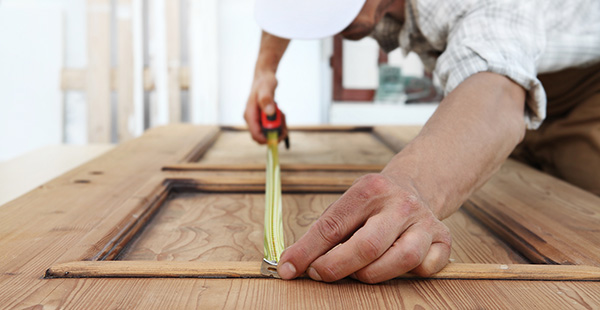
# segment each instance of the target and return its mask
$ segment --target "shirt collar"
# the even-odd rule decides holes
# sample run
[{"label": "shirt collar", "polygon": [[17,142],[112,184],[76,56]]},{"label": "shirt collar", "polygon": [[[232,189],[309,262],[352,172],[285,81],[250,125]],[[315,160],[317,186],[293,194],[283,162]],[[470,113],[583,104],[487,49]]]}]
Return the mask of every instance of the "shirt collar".
[{"label": "shirt collar", "polygon": [[405,21],[402,23],[388,15],[385,15],[381,21],[376,26],[371,35],[378,43],[383,50],[387,53],[401,46],[404,55],[407,55],[411,49],[411,38],[414,38],[419,29],[416,26],[416,13],[412,4],[411,1],[406,1],[405,6]]}]

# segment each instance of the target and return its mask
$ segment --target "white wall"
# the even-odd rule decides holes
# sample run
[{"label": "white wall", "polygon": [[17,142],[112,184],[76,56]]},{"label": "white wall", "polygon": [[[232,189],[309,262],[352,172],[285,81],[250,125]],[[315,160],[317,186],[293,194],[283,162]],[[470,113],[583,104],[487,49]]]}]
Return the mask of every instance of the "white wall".
[{"label": "white wall", "polygon": [[[358,89],[372,89],[377,88],[379,84],[378,69],[377,65],[380,48],[374,39],[368,37],[358,41],[343,40],[343,85],[345,88]],[[402,68],[402,75],[409,76],[422,77],[424,68],[422,63],[415,53],[411,53],[404,58],[400,49],[397,49],[388,54],[388,65],[398,66]]]},{"label": "white wall", "polygon": [[59,144],[62,140],[62,121],[63,117],[62,96],[60,89],[60,73],[63,62],[63,16],[60,8],[46,7],[31,7],[11,1],[7,1],[0,5],[0,161],[5,160],[48,144]]},{"label": "white wall", "polygon": [[[329,109],[328,118],[329,123],[337,125],[376,125],[380,124],[391,125],[423,125],[437,109],[437,103],[408,105],[401,101],[393,103],[385,102],[355,102],[351,103],[341,102],[332,102]],[[374,39],[368,37],[359,41],[343,41],[343,87],[354,89],[376,89],[379,85],[379,74],[378,67],[379,47]],[[405,58],[399,48],[388,54],[388,65],[401,67],[403,76],[422,77],[424,68],[422,63],[415,53],[410,53]]]},{"label": "white wall", "polygon": [[[85,93],[78,91],[60,92],[61,68],[85,69],[87,65],[87,39],[86,0],[0,0],[0,161],[48,144],[66,143],[77,144],[87,143],[87,110]],[[185,118],[199,124],[244,125],[243,113],[251,85],[261,32],[253,19],[253,0],[182,0],[190,17],[188,36],[182,47],[190,46],[189,54],[191,75],[190,98],[191,115]],[[307,125],[334,122],[352,123],[373,115],[369,122],[375,124],[380,118],[376,114],[356,111],[354,106],[339,106],[331,101],[331,88],[332,72],[329,66],[329,58],[332,53],[332,39],[292,42],[282,60],[277,76],[279,83],[275,99],[286,114],[289,125]],[[344,86],[351,88],[374,88],[378,83],[376,62],[378,48],[372,38],[357,42],[344,42]],[[164,0],[133,0],[141,16],[141,3],[149,6],[146,11],[151,15],[146,33],[149,65],[155,68],[166,43],[158,28],[164,28],[156,19],[164,18],[160,8]],[[157,107],[156,100],[165,88],[164,79],[155,79],[156,90],[150,95],[149,122],[151,126],[164,122],[166,104],[163,97],[161,108]],[[396,51],[389,56],[389,63],[403,65],[403,74],[422,75],[422,66],[414,55],[404,58]],[[137,56],[141,55],[142,25],[140,16],[136,15],[135,32],[141,38],[136,40]],[[140,82],[142,57],[137,57],[136,74]],[[144,114],[139,100],[136,114]],[[371,104],[367,103],[364,108],[368,110]],[[135,133],[141,133],[141,125]]]},{"label": "white wall", "polygon": [[[241,0],[220,0],[219,5],[219,97],[220,101],[219,120],[221,124],[244,124],[243,113],[250,90],[253,76],[255,62],[258,52],[261,31],[254,21],[253,12],[253,1]],[[317,124],[321,122],[322,105],[321,90],[322,79],[321,72],[321,42],[317,40],[310,41],[292,41],[281,62],[277,76],[279,83],[275,98],[281,109],[286,113],[288,124]]]}]

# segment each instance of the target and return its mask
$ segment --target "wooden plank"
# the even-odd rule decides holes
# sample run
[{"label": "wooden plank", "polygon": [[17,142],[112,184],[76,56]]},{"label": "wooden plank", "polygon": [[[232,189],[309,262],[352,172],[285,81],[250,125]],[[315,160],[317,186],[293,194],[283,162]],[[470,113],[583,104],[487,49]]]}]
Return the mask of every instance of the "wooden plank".
[{"label": "wooden plank", "polygon": [[[0,258],[3,262],[0,266],[0,304],[4,306],[8,304],[7,300],[21,300],[24,294],[31,294],[44,284],[23,279],[37,279],[40,268],[45,268],[58,261],[71,261],[80,259],[85,252],[90,250],[103,236],[107,235],[130,210],[115,207],[122,206],[151,177],[160,172],[161,165],[165,162],[177,161],[185,156],[213,127],[174,126],[168,129],[158,128],[148,130],[142,139],[121,144],[118,148],[39,187],[25,195],[4,205],[0,210]],[[167,138],[172,133],[180,137],[176,139]],[[155,150],[150,157],[149,150]],[[9,274],[19,274],[15,278]],[[29,289],[23,290],[23,285]]]},{"label": "wooden plank", "polygon": [[[165,164],[180,162],[217,129],[180,125],[150,129],[140,138],[122,144],[114,150],[101,157],[75,169],[0,208],[0,304],[7,309],[67,308],[150,309],[247,308],[258,309],[280,307],[351,309],[359,305],[369,308],[422,308],[429,309],[452,308],[483,309],[491,308],[512,309],[558,308],[600,308],[600,282],[547,281],[435,280],[419,280],[409,279],[389,281],[380,285],[365,285],[352,280],[344,280],[334,284],[325,284],[303,279],[296,281],[276,281],[265,279],[124,279],[42,279],[45,270],[54,265],[78,260],[91,251],[101,251],[97,246],[107,244],[112,231],[120,229],[117,225],[137,207],[148,202],[139,190],[154,177],[209,180],[217,176],[232,176],[242,179],[246,178],[233,172],[212,172],[194,171],[188,172],[160,171]],[[557,199],[581,203],[572,191],[563,191]],[[461,247],[460,251],[468,252],[477,242],[473,242]],[[250,171],[247,176],[260,177],[259,173]],[[466,260],[478,258],[465,253]],[[193,186],[207,186],[203,181]],[[524,187],[523,191],[530,191],[532,187]],[[306,172],[302,177],[311,177]]]},{"label": "wooden plank", "polygon": [[46,271],[45,278],[71,278],[118,277],[130,278],[134,277],[163,278],[184,278],[188,277],[195,278],[265,278],[260,272],[261,261],[229,262],[211,262],[151,261],[80,261],[60,264],[53,266]]},{"label": "wooden plank", "polygon": [[[396,154],[369,132],[346,132],[342,131],[324,132],[290,131],[291,148],[287,151],[280,145],[280,165],[299,164],[314,164],[381,165],[385,165]],[[265,163],[266,151],[265,147],[257,144],[249,138],[249,133],[244,131],[223,131],[212,147],[197,159],[199,163],[214,165],[247,164],[257,165]],[[244,150],[244,156],[240,156],[230,150]]]},{"label": "wooden plank", "polygon": [[[86,79],[87,73],[86,69],[64,68],[61,73],[61,90],[66,91],[86,91]],[[152,71],[150,68],[144,68],[142,73],[143,81],[143,87],[144,91],[153,91],[155,88],[155,84]],[[180,67],[179,71],[180,75],[180,79],[179,83],[182,90],[189,90],[189,85],[190,75],[188,67]],[[119,90],[118,80],[119,72],[119,67],[111,69],[110,74],[110,87],[114,92]]]},{"label": "wooden plank", "polygon": [[75,90],[80,91],[85,90],[87,86],[86,77],[86,70],[82,69],[68,68],[63,68],[61,72],[61,91],[70,91]]},{"label": "wooden plank", "polygon": [[[270,278],[260,273],[260,261],[240,262],[222,262],[214,261],[206,262],[122,261],[92,262],[77,262],[65,263],[53,266],[46,271],[45,278],[74,278],[119,277],[162,278]],[[591,266],[562,265],[500,264],[476,264],[452,263],[427,279],[471,279],[503,280],[586,281],[600,281],[600,268]],[[405,274],[395,279],[410,279],[419,278],[411,274]]]},{"label": "wooden plank", "polygon": [[27,309],[43,306],[49,308],[67,304],[69,308],[86,309],[93,307],[112,309],[255,309],[296,308],[301,309],[354,309],[357,305],[375,309],[540,309],[594,309],[600,307],[600,283],[595,282],[535,281],[447,280],[394,280],[378,285],[365,285],[353,280],[345,280],[332,284],[320,283],[305,279],[293,281],[279,281],[263,279],[127,279],[97,278],[93,279],[64,279],[36,280],[45,284],[16,300],[10,300],[4,304],[8,308]]},{"label": "wooden plank", "polygon": [[[229,164],[209,163],[186,163],[184,164],[179,164],[167,165],[163,167],[163,171],[265,171],[265,164],[254,163],[240,164],[233,163]],[[281,171],[350,171],[373,172],[380,172],[384,167],[384,165],[378,164],[362,164],[358,165],[344,164],[296,164],[291,163],[287,164],[283,164],[279,167]]]},{"label": "wooden plank", "polygon": [[180,24],[180,5],[181,1],[164,0],[165,4],[166,34],[167,54],[166,52],[168,72],[168,94],[169,116],[169,123],[177,123],[181,122],[181,106],[180,65],[180,41],[181,37]]},{"label": "wooden plank", "polygon": [[[340,125],[310,125],[306,126],[298,125],[288,127],[288,131],[309,132],[342,132],[346,133],[351,132],[365,132],[370,133],[376,131],[378,127],[366,126]],[[247,131],[247,126],[220,126],[225,131]],[[388,129],[392,130],[395,128],[397,131],[398,127],[389,127]]]},{"label": "wooden plank", "polygon": [[556,264],[578,264],[600,266],[600,231],[597,227],[600,220],[600,198],[590,193],[513,160],[508,160],[493,178],[469,199],[464,208],[474,215],[534,262]]},{"label": "wooden plank", "polygon": [[109,143],[111,140],[111,126],[110,71],[110,1],[106,0],[87,0],[87,32],[88,68],[86,78],[86,86],[88,113],[88,142],[97,143]]},{"label": "wooden plank", "polygon": [[133,127],[135,122],[134,91],[134,75],[133,66],[134,66],[133,51],[132,4],[132,0],[118,0],[117,6],[117,17],[118,21],[117,25],[118,39],[118,74],[117,78],[118,88],[117,100],[118,106],[118,117],[117,136],[119,142],[125,141],[134,137]]},{"label": "wooden plank", "polygon": [[[165,179],[162,175],[152,179],[118,208],[122,210],[129,210],[120,220],[108,233],[86,251],[80,260],[112,260],[118,256],[127,260],[131,253],[136,251],[137,244],[144,240],[147,233],[153,236],[161,229],[153,229],[157,222],[161,224],[160,220],[149,221],[156,216],[160,219],[162,214],[170,211],[168,207],[162,205],[173,189],[182,189],[186,191],[194,190],[201,191],[199,195],[211,195],[223,198],[227,193],[244,192],[264,193],[265,187],[265,176],[244,178],[227,176],[215,176],[190,179],[192,178],[181,179],[173,178]],[[282,189],[286,192],[343,192],[352,184],[353,178],[320,178],[316,183],[314,178],[300,177],[287,177],[282,180]],[[180,226],[169,227],[166,235],[173,235],[173,230],[187,229],[184,224],[177,224]],[[215,224],[203,213],[203,218],[198,220],[207,221],[208,225]],[[145,231],[133,243],[129,244],[143,229]],[[155,243],[160,243],[164,236],[159,235],[158,239],[151,241]],[[125,247],[129,249],[124,253],[120,253]],[[187,219],[194,214],[186,214]],[[94,240],[87,241],[83,244],[88,244]],[[217,229],[222,229],[220,222]],[[225,242],[231,241],[225,238]],[[203,210],[207,209],[193,208]]]},{"label": "wooden plank", "polygon": [[[152,221],[147,224],[136,240],[127,246],[127,250],[119,255],[119,260],[190,261],[260,261],[263,257],[264,189],[264,178],[234,179],[226,176],[195,182],[206,184],[210,182],[218,184],[262,183],[254,188],[255,193],[237,193],[230,189],[225,192],[184,192],[175,194],[153,215],[139,211],[129,217],[131,224],[122,227],[137,225],[141,219],[153,216]],[[452,261],[474,263],[528,263],[524,259],[492,235],[483,227],[462,212],[460,212],[445,220],[454,235]],[[301,237],[329,205],[338,199],[343,190],[352,184],[351,180],[347,180],[344,188],[340,188],[337,193],[331,193],[335,188],[328,189],[328,193],[285,192],[282,197],[285,244],[289,246]],[[312,182],[324,189],[337,180],[326,178],[288,178],[282,180],[284,190],[288,188],[290,183],[305,184]],[[152,195],[139,193],[135,196],[158,197],[156,193]],[[147,208],[159,208],[155,204]]]},{"label": "wooden plank", "polygon": [[[170,199],[161,209],[144,231],[121,257],[122,260],[144,260],[211,261],[262,261],[263,254],[264,192],[239,194],[235,193],[181,193]],[[291,244],[306,232],[308,228],[327,206],[338,198],[340,194],[284,194],[282,198],[285,208],[283,212],[285,241],[287,245]]]},{"label": "wooden plank", "polygon": [[[192,146],[201,141],[203,136],[211,131],[214,127],[194,128],[190,126],[173,126],[168,130],[152,129],[146,132],[143,139],[135,143],[126,143],[81,167],[75,169],[62,176],[3,206],[0,210],[0,255],[11,253],[21,253],[25,260],[16,260],[0,265],[0,273],[5,272],[31,259],[30,255],[37,255],[51,246],[47,258],[56,259],[55,254],[64,255],[66,260],[76,260],[118,224],[132,210],[113,208],[122,205],[157,173],[164,161],[175,160],[184,156]],[[179,140],[161,141],[165,134],[176,133],[182,135]],[[147,156],[148,149],[164,148],[162,154]],[[87,240],[81,247],[76,248],[72,241]],[[65,239],[65,247],[53,238]],[[111,195],[101,193],[110,188]],[[92,208],[91,204],[104,207]],[[141,201],[147,197],[138,197]],[[130,175],[135,170],[135,175]]]},{"label": "wooden plank", "polygon": [[527,264],[531,262],[525,258],[495,235],[485,226],[472,218],[465,210],[459,210],[443,221],[443,222],[450,230],[453,239],[450,260],[451,262],[462,263],[499,264]]},{"label": "wooden plank", "polygon": [[144,67],[145,55],[144,45],[146,32],[144,22],[146,13],[144,9],[145,5],[144,0],[133,0],[131,5],[132,41],[132,51],[133,55],[132,64],[132,68],[133,72],[132,77],[132,84],[133,92],[132,96],[133,104],[133,119],[131,122],[131,131],[135,138],[143,134],[145,128],[145,114],[146,108],[144,103],[145,99],[145,93],[144,89],[145,83]]},{"label": "wooden plank", "polygon": [[[265,177],[264,173],[257,175],[219,175],[196,172],[200,175],[195,175],[194,172],[188,172],[184,174],[178,174],[177,177],[167,179],[168,182],[179,189],[188,191],[221,192],[263,192],[265,189]],[[288,174],[282,176],[282,191],[285,193],[337,193],[341,194],[351,186],[355,180],[357,176],[349,175],[340,175],[333,177],[327,174],[323,175],[304,175]]]}]

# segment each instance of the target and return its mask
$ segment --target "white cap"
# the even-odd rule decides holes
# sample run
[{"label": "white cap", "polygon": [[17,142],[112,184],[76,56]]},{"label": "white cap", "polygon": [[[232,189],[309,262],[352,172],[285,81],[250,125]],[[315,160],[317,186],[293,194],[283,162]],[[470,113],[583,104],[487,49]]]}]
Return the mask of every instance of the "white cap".
[{"label": "white cap", "polygon": [[258,24],[265,31],[279,37],[291,39],[314,39],[326,37],[334,35],[345,29],[357,17],[363,6],[366,0],[256,0],[255,9],[255,17]]}]

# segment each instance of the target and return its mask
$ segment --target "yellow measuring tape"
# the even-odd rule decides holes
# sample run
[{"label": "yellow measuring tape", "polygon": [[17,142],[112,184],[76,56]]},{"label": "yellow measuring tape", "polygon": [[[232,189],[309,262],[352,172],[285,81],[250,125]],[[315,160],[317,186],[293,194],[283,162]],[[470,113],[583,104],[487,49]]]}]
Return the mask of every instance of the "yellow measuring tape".
[{"label": "yellow measuring tape", "polygon": [[284,249],[284,245],[282,211],[282,204],[281,181],[278,153],[278,133],[270,130],[267,134],[267,143],[268,147],[267,152],[266,182],[265,199],[265,213],[264,236],[264,255],[263,264],[261,270],[263,274],[278,277],[276,267],[279,260]]}]

